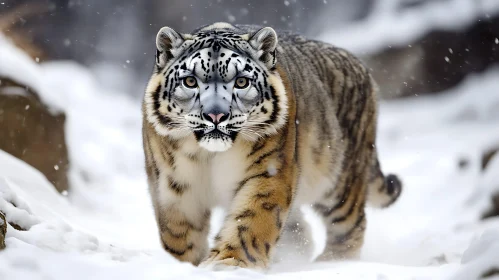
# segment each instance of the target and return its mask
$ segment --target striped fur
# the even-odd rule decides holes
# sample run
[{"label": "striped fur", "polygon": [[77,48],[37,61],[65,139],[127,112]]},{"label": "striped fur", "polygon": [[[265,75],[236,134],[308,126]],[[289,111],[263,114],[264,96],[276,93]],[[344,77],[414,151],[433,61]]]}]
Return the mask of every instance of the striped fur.
[{"label": "striped fur", "polygon": [[[143,136],[149,187],[164,249],[178,259],[205,266],[235,266],[259,268],[268,267],[276,244],[284,228],[296,225],[297,211],[288,219],[289,211],[310,203],[323,219],[327,229],[327,246],[320,260],[357,256],[361,247],[366,223],[364,208],[368,197],[373,206],[384,207],[394,202],[401,192],[401,183],[394,174],[385,178],[381,172],[375,149],[376,117],[376,88],[368,71],[357,59],[347,52],[324,43],[285,33],[277,35],[272,29],[219,23],[199,29],[192,34],[181,34],[164,27],[158,35],[156,65],[145,94],[143,108]],[[215,239],[215,247],[209,250],[206,239],[209,228],[210,209],[219,204],[228,210],[224,225]],[[230,115],[215,127],[204,118],[204,110],[214,102],[229,108]],[[244,93],[236,89],[233,80],[241,75],[249,77],[251,84]],[[186,89],[181,75],[195,75],[199,86],[194,89]],[[218,129],[220,136],[213,136],[211,132]]]}]

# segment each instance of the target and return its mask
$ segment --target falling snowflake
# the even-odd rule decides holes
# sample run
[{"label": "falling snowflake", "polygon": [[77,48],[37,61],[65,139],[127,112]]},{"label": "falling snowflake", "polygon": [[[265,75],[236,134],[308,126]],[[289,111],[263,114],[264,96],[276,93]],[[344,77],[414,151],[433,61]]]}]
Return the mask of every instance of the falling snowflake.
[{"label": "falling snowflake", "polygon": [[267,172],[269,176],[275,176],[277,174],[277,170],[276,166],[272,163],[270,164],[269,164],[267,168]]}]

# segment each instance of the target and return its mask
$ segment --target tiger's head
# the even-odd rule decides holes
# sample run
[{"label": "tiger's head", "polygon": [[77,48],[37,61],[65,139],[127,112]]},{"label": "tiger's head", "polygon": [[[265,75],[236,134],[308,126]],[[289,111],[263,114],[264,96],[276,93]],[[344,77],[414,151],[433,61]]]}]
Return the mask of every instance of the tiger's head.
[{"label": "tiger's head", "polygon": [[161,28],[156,39],[156,60],[153,74],[147,86],[144,100],[146,120],[151,123],[158,134],[179,139],[194,135],[201,147],[213,152],[228,151],[238,136],[250,141],[276,133],[285,123],[287,116],[287,99],[283,83],[276,69],[276,51],[278,39],[275,31],[268,26],[250,34],[227,23],[217,23],[190,34],[181,34],[168,27]]}]

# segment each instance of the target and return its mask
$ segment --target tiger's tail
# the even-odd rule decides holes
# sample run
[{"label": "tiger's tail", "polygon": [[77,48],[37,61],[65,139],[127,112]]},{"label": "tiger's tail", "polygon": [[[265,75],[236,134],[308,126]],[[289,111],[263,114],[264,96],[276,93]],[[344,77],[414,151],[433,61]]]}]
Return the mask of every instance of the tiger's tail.
[{"label": "tiger's tail", "polygon": [[368,186],[368,197],[367,201],[370,206],[378,208],[384,208],[389,206],[395,202],[401,194],[402,188],[402,182],[396,175],[392,174],[385,176],[381,170],[377,155],[377,153],[374,153],[371,166],[371,171],[369,177]]}]

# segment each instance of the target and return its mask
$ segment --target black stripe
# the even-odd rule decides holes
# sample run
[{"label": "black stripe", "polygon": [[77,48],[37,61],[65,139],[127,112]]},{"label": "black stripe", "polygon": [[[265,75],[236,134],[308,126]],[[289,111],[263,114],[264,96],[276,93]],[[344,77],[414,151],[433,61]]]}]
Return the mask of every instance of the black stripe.
[{"label": "black stripe", "polygon": [[244,212],[234,218],[237,220],[244,218],[251,217],[253,217],[257,214],[253,211],[248,209],[244,211]]},{"label": "black stripe", "polygon": [[349,231],[344,234],[336,236],[335,240],[337,243],[341,243],[349,239],[349,238],[353,233],[360,225],[363,221],[365,216],[366,215],[362,212],[357,219],[354,225]]},{"label": "black stripe", "polygon": [[179,183],[170,179],[169,180],[169,187],[178,195],[182,195],[187,188],[188,190],[188,185],[186,184]]},{"label": "black stripe", "polygon": [[240,225],[237,227],[239,236],[243,235],[242,234],[242,232],[244,232],[248,230],[249,229],[248,227],[243,225]]},{"label": "black stripe", "polygon": [[268,192],[255,194],[257,195],[254,196],[259,199],[263,198],[267,198],[271,196],[274,193],[271,191]]},{"label": "black stripe", "polygon": [[252,244],[253,248],[257,251],[259,250],[259,246],[258,246],[256,237],[253,237],[252,240]]},{"label": "black stripe", "polygon": [[274,203],[265,202],[261,204],[262,208],[268,211],[272,211],[276,206],[277,208],[277,204],[275,203]]},{"label": "black stripe", "polygon": [[265,123],[270,124],[272,124],[276,122],[280,109],[278,106],[279,98],[276,94],[275,90],[273,86],[270,86],[270,90],[272,99],[272,106],[273,104],[272,112],[268,120],[265,121]]},{"label": "black stripe", "polygon": [[250,254],[245,241],[242,237],[240,240],[241,246],[243,249],[248,260],[253,263],[256,263],[256,261],[255,257]]},{"label": "black stripe", "polygon": [[160,98],[161,84],[159,84],[155,90],[154,94],[153,95],[154,114],[162,125],[168,125],[170,122],[171,124],[171,119],[168,117],[161,114],[160,114],[159,110],[160,106],[161,105],[159,100]]},{"label": "black stripe", "polygon": [[209,252],[214,253],[219,253],[221,252],[217,249],[211,249],[211,251]]},{"label": "black stripe", "polygon": [[166,145],[162,145],[163,150],[162,148],[161,150],[163,154],[163,157],[166,158],[167,163],[172,167],[175,167],[175,162],[173,153],[170,150]]},{"label": "black stripe", "polygon": [[278,229],[281,229],[282,228],[282,224],[281,217],[280,218],[281,211],[280,207],[277,207],[276,216],[277,216],[276,219],[276,225]]},{"label": "black stripe", "polygon": [[163,245],[164,249],[170,253],[175,255],[180,256],[184,255],[187,251],[192,250],[193,246],[193,243],[189,244],[185,250],[177,250],[170,247],[163,241]]},{"label": "black stripe", "polygon": [[169,225],[163,224],[161,227],[162,233],[166,232],[167,233],[174,238],[179,239],[177,238],[182,238],[186,237],[189,230],[188,229],[184,232],[180,233],[177,234],[172,231],[168,226]]},{"label": "black stripe", "polygon": [[[341,196],[341,199],[334,205],[331,208],[326,215],[328,216],[333,212],[338,209],[342,207],[347,201],[352,189],[352,182],[351,182],[354,176],[353,175],[349,175],[345,180],[344,184],[343,185],[343,192]],[[344,167],[343,170],[347,170],[351,168],[349,166],[348,169]]]},{"label": "black stripe", "polygon": [[340,200],[336,204],[329,208],[328,207],[320,204],[316,204],[315,206],[316,210],[320,211],[322,215],[327,217],[328,216],[335,211],[340,208],[345,204],[348,199],[347,198],[350,192],[351,188],[351,186],[350,186],[345,183],[344,185],[343,183],[344,188],[343,189],[344,191]]},{"label": "black stripe", "polygon": [[248,157],[251,156],[257,152],[264,147],[265,147],[267,142],[265,138],[264,140],[260,140],[256,142],[255,143],[252,148],[252,150],[248,156]]},{"label": "black stripe", "polygon": [[265,252],[267,256],[269,255],[270,245],[269,243],[265,242],[264,246],[265,244]]},{"label": "black stripe", "polygon": [[178,226],[185,226],[192,230],[199,232],[203,231],[206,224],[209,220],[207,220],[206,219],[205,224],[201,225],[201,227],[197,227],[187,221],[183,221],[179,222]]},{"label": "black stripe", "polygon": [[[281,141],[280,145],[269,151],[259,156],[248,168],[248,169],[257,164],[259,164],[266,158],[270,156],[283,148],[286,142],[286,139],[282,140],[284,141]],[[287,131],[287,127],[286,127],[284,132],[282,133],[285,135]],[[251,155],[255,153],[257,151],[253,152],[253,151],[249,154]]]},{"label": "black stripe", "polygon": [[258,178],[264,177],[265,178],[269,178],[270,176],[266,170],[265,172],[264,172],[248,177],[239,183],[238,186],[235,191],[235,194],[237,194],[247,182],[253,179]]},{"label": "black stripe", "polygon": [[248,231],[249,228],[246,226],[241,225],[239,226],[238,227],[238,236],[240,240],[241,246],[243,249],[245,253],[247,258],[250,262],[255,263],[256,261],[255,257],[250,254],[246,244],[246,242],[242,236],[244,232]]},{"label": "black stripe", "polygon": [[339,223],[344,221],[350,216],[351,216],[355,209],[357,205],[357,201],[359,197],[359,194],[361,190],[358,190],[360,191],[356,193],[354,199],[353,197],[352,203],[348,211],[345,215],[335,218],[331,221],[331,224]]}]

